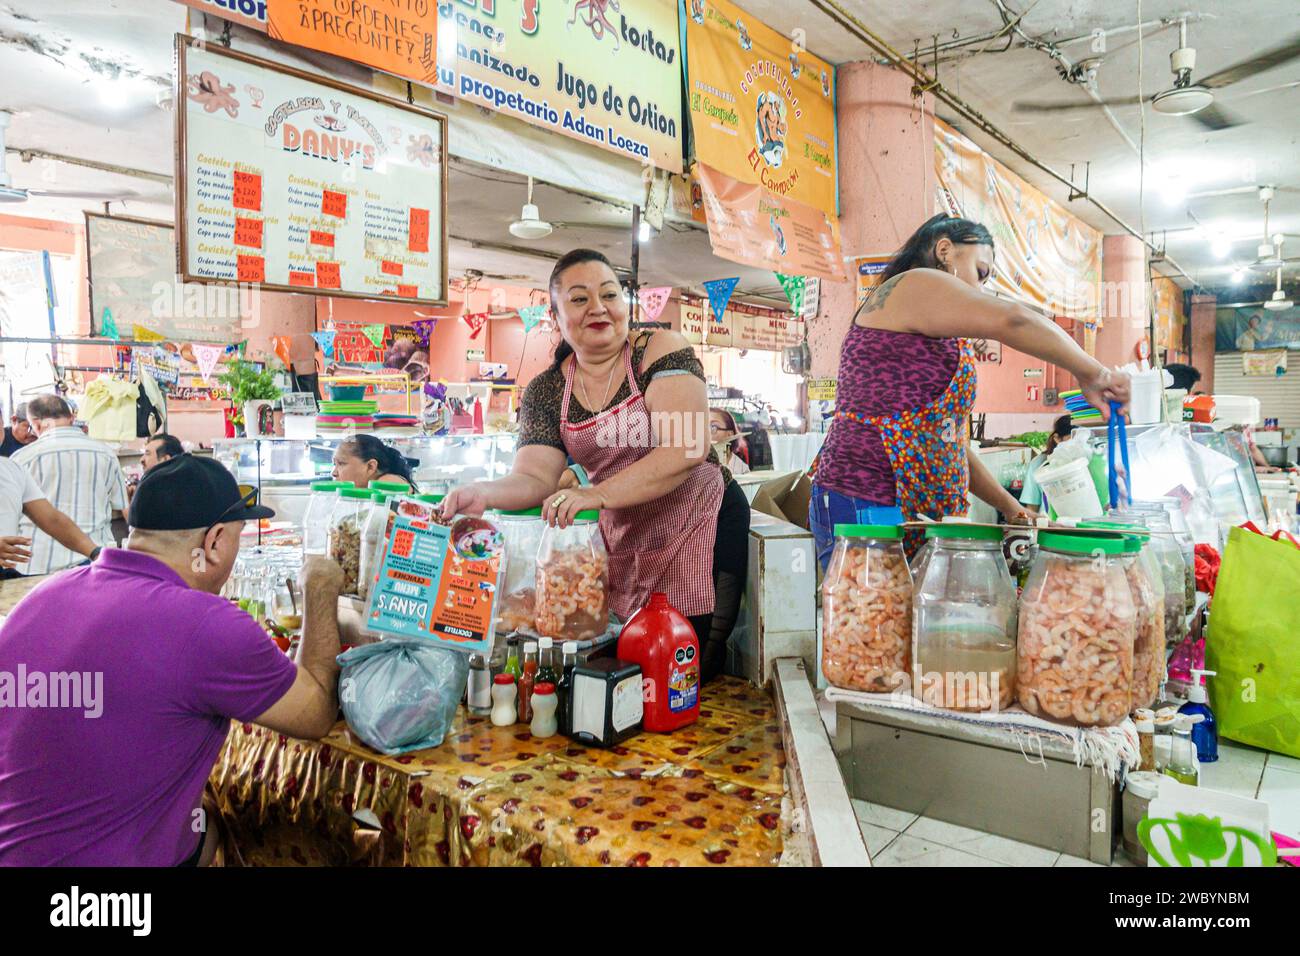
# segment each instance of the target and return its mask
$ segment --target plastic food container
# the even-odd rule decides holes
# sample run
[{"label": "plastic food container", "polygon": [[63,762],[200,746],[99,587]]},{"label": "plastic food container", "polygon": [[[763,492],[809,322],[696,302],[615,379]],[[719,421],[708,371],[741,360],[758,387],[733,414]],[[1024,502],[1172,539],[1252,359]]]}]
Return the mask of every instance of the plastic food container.
[{"label": "plastic food container", "polygon": [[838,687],[867,692],[888,692],[907,686],[911,672],[912,604],[912,578],[903,547],[901,527],[885,525],[835,525],[836,541],[822,585],[823,628],[822,649],[822,670],[828,681]]},{"label": "plastic food container", "polygon": [[1071,535],[1046,531],[1039,534],[1039,553],[1021,597],[1017,655],[1017,698],[1024,710],[1047,719],[1077,726],[1109,726],[1119,723],[1129,713],[1135,631],[1135,610],[1122,559],[1125,545],[1122,537]]},{"label": "plastic food container", "polygon": [[1096,518],[1102,516],[1102,509],[1088,464],[1084,459],[1074,459],[1060,464],[1049,461],[1038,469],[1036,477],[1042,491],[1047,500],[1052,516],[1080,518]]},{"label": "plastic food container", "polygon": [[1122,823],[1122,846],[1128,856],[1140,865],[1147,865],[1147,854],[1140,841],[1137,834],[1138,825],[1147,815],[1150,802],[1158,797],[1162,775],[1153,771],[1141,771],[1127,774],[1121,803]]},{"label": "plastic food container", "polygon": [[922,578],[917,582],[914,603],[914,669],[922,700],[933,706],[965,711],[1004,710],[1014,702],[1017,626],[1016,589],[1002,552],[1003,531],[997,527],[941,525],[926,528],[926,538],[935,545]]},{"label": "plastic food container", "polygon": [[313,482],[310,486],[311,494],[303,517],[303,554],[326,555],[330,515],[337,500],[339,489],[353,487],[352,482],[338,481]]},{"label": "plastic food container", "polygon": [[1149,546],[1151,535],[1138,525],[1115,522],[1090,522],[1081,526],[1125,532],[1126,546],[1122,561],[1135,605],[1134,673],[1129,711],[1147,708],[1156,700],[1165,672],[1164,597],[1160,569]]},{"label": "plastic food container", "polygon": [[395,517],[395,513],[388,507],[388,500],[392,496],[390,492],[381,490],[377,491],[370,490],[373,506],[370,510],[363,529],[357,593],[363,599],[368,597],[372,583],[380,567]]},{"label": "plastic food container", "polygon": [[365,489],[345,488],[340,490],[338,499],[331,512],[327,544],[329,557],[339,564],[343,570],[343,593],[354,595],[358,592],[363,536],[373,504],[372,493]]},{"label": "plastic food container", "polygon": [[596,509],[577,513],[572,525],[566,528],[545,526],[538,546],[536,562],[535,628],[540,635],[562,640],[583,641],[605,634],[609,630],[608,575],[608,557],[598,523],[599,513]]},{"label": "plastic food container", "polygon": [[[1167,645],[1171,647],[1181,643],[1187,632],[1187,612],[1188,568],[1180,545],[1173,535],[1168,514],[1160,507],[1141,511],[1136,506],[1132,509],[1111,511],[1109,518],[1123,522],[1138,523],[1152,533],[1148,547],[1160,569],[1164,606],[1164,633]],[[1194,600],[1194,567],[1191,582]]]},{"label": "plastic food container", "polygon": [[492,517],[500,528],[504,540],[505,554],[505,569],[498,606],[498,621],[503,632],[513,632],[521,629],[536,630],[536,593],[538,550],[546,527],[539,507],[517,511],[499,511]]}]

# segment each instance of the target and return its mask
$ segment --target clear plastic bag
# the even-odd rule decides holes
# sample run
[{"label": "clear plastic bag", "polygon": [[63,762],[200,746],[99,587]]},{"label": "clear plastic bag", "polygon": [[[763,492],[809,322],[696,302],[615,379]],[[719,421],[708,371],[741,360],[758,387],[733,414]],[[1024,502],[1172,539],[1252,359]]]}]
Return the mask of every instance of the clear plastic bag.
[{"label": "clear plastic bag", "polygon": [[535,629],[536,609],[537,554],[546,525],[541,516],[541,508],[520,511],[503,511],[495,516],[505,543],[505,570],[498,603],[497,618],[502,632],[531,631]]},{"label": "clear plastic bag", "polygon": [[537,554],[535,607],[536,611],[535,627],[539,634],[563,641],[581,641],[593,639],[605,633],[609,626],[609,606],[608,557],[597,520],[598,511],[582,511],[577,515],[573,524],[566,528],[547,526],[543,531]]},{"label": "clear plastic bag", "polygon": [[440,746],[450,725],[467,683],[469,664],[468,655],[417,639],[390,638],[380,642],[356,647],[340,655],[340,701],[349,728],[367,745],[383,753],[392,754]]},{"label": "clear plastic bag", "polygon": [[822,670],[829,682],[838,687],[866,692],[885,693],[908,686],[911,671],[912,643],[912,580],[901,540],[901,529],[888,526],[856,525],[835,525],[836,544],[822,585],[823,628],[822,643]]}]

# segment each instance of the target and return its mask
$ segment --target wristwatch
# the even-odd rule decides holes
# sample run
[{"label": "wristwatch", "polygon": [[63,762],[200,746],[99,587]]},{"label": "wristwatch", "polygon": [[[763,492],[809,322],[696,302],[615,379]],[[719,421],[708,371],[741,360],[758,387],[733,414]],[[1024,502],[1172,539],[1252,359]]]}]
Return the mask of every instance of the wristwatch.
[{"label": "wristwatch", "polygon": [[98,546],[93,549],[88,558],[92,562],[96,560],[100,554],[102,550],[102,546]]}]

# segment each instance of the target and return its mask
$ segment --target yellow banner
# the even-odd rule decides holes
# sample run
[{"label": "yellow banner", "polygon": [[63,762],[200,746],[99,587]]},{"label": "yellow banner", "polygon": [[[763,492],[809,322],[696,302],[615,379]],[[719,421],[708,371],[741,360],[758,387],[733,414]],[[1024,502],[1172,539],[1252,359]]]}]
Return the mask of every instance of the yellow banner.
[{"label": "yellow banner", "polygon": [[1157,276],[1152,281],[1152,288],[1155,310],[1155,347],[1181,351],[1184,347],[1184,333],[1186,322],[1183,291],[1170,277]]},{"label": "yellow banner", "polygon": [[809,401],[836,401],[837,378],[816,378],[807,380],[807,397]]},{"label": "yellow banner", "polygon": [[688,19],[686,25],[689,105],[697,159],[734,179],[763,186],[772,193],[815,208],[833,217],[837,215],[834,68],[727,0],[687,0]]},{"label": "yellow banner", "polygon": [[1060,316],[1100,321],[1101,233],[1071,215],[1066,209],[1026,182],[945,123],[935,119],[935,160],[938,183],[938,208],[981,223],[988,228],[995,242],[994,275],[987,288]]}]

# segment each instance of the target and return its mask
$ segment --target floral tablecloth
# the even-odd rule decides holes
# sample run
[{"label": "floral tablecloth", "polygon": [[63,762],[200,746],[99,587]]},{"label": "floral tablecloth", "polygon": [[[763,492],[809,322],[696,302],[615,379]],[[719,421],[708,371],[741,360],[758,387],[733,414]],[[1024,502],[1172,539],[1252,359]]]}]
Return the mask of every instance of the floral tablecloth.
[{"label": "floral tablecloth", "polygon": [[783,848],[781,813],[785,764],[781,732],[771,699],[741,680],[723,677],[704,689],[700,721],[671,735],[643,733],[612,749],[584,748],[562,737],[534,739],[523,724],[500,729],[461,710],[441,747],[391,757],[378,754],[357,740],[342,721],[320,742],[299,741],[250,724],[234,725],[210,780],[227,831],[226,858],[229,865],[483,865],[774,866]]}]

